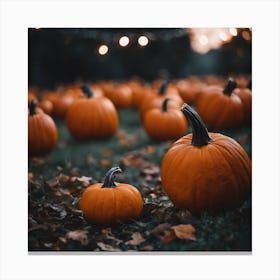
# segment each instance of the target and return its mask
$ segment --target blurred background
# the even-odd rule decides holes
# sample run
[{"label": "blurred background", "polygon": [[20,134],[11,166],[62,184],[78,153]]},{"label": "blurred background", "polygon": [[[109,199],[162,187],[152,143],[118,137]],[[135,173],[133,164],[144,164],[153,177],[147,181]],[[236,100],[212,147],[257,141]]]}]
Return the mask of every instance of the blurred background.
[{"label": "blurred background", "polygon": [[78,80],[125,80],[138,77],[147,81],[151,81],[160,77],[166,77],[172,79],[186,78],[192,75],[216,75],[227,76],[232,74],[250,76],[252,68],[252,32],[251,28],[236,28],[231,28],[109,28],[28,28],[28,76],[29,86],[34,86],[42,88],[53,88],[62,83],[68,83]]}]

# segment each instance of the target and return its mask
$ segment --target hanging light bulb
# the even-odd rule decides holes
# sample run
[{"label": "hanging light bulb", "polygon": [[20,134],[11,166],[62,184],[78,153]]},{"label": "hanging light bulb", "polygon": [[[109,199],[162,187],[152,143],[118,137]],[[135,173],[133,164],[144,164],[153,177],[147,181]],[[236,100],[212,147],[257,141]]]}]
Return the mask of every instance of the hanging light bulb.
[{"label": "hanging light bulb", "polygon": [[104,55],[107,54],[109,49],[108,50],[108,46],[103,44],[104,45],[102,45],[98,48],[98,52],[100,55]]},{"label": "hanging light bulb", "polygon": [[144,36],[140,36],[138,39],[138,43],[139,45],[144,47],[144,46],[148,45],[149,41],[149,40],[146,36],[142,35]]},{"label": "hanging light bulb", "polygon": [[235,28],[231,28],[230,27],[229,32],[232,36],[237,36],[237,29]]},{"label": "hanging light bulb", "polygon": [[129,44],[130,40],[128,36],[122,36],[119,40],[119,45],[123,47],[127,46]]}]

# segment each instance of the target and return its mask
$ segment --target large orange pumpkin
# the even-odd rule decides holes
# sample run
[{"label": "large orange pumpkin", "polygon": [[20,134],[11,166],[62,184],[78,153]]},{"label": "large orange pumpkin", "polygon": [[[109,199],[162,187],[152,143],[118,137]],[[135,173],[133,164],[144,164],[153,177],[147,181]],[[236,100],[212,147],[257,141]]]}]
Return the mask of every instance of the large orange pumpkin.
[{"label": "large orange pumpkin", "polygon": [[56,127],[55,123],[51,117],[43,112],[41,109],[37,109],[36,105],[37,105],[36,101],[32,101],[30,105],[28,120],[28,156],[43,156],[47,154],[52,150],[53,150],[57,143],[58,137],[57,127]]},{"label": "large orange pumpkin", "polygon": [[89,86],[83,85],[83,91],[87,94],[88,98],[79,98],[71,105],[67,111],[66,118],[66,125],[70,133],[75,139],[80,140],[105,139],[114,135],[118,127],[119,121],[117,112],[115,107],[111,101],[107,98],[102,96],[95,97],[91,90]]},{"label": "large orange pumpkin", "polygon": [[224,135],[216,133],[209,133],[197,112],[185,103],[182,109],[192,128],[192,133],[181,138],[172,145],[165,155],[162,161],[161,172],[162,185],[165,191],[176,207],[189,209],[193,214],[201,214],[206,211],[213,214],[228,210],[233,209],[241,205],[248,197],[251,191],[251,162],[245,150],[233,139]]},{"label": "large orange pumpkin", "polygon": [[141,195],[137,188],[129,184],[114,182],[115,174],[121,172],[120,167],[112,167],[107,173],[105,177],[104,183],[96,183],[86,188],[80,200],[80,206],[84,217],[89,223],[101,225],[111,225],[120,222],[126,222],[132,219],[137,219],[141,214],[143,206],[143,200]]},{"label": "large orange pumpkin", "polygon": [[229,79],[227,85],[224,90],[221,86],[210,86],[206,88],[204,92],[201,93],[197,102],[196,108],[198,113],[209,129],[225,129],[234,128],[238,126],[243,122],[244,118],[243,105],[241,100],[234,90],[237,84],[233,79]]}]

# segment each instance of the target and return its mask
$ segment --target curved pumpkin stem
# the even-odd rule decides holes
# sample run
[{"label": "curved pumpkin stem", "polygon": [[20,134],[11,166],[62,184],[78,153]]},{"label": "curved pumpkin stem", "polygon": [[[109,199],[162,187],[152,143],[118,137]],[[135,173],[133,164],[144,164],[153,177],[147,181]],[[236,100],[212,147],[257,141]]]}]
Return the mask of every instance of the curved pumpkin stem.
[{"label": "curved pumpkin stem", "polygon": [[35,116],[36,112],[37,102],[34,100],[32,100],[32,101],[29,108],[29,115],[33,116],[34,114]]},{"label": "curved pumpkin stem", "polygon": [[160,89],[159,90],[159,94],[161,95],[165,94],[166,90],[167,90],[168,82],[167,80],[164,80],[161,85]]},{"label": "curved pumpkin stem", "polygon": [[94,97],[92,96],[94,95],[93,92],[90,87],[86,84],[85,84],[81,86],[82,91],[86,94],[88,98]]},{"label": "curved pumpkin stem", "polygon": [[119,168],[121,167],[112,167],[112,168],[108,170],[105,176],[105,178],[104,182],[102,186],[102,188],[114,188],[116,186],[114,181],[115,179],[115,173],[120,173],[123,171]]},{"label": "curved pumpkin stem", "polygon": [[165,98],[162,104],[162,110],[163,112],[167,112],[168,111],[167,104],[170,99],[171,98]]},{"label": "curved pumpkin stem", "polygon": [[234,79],[230,78],[229,78],[228,82],[224,90],[223,91],[224,94],[230,96],[232,92],[236,87],[237,86],[237,82]]},{"label": "curved pumpkin stem", "polygon": [[188,104],[184,103],[181,109],[187,119],[191,125],[192,129],[193,136],[192,137],[192,145],[200,147],[201,146],[207,145],[212,142],[212,140],[209,135],[206,127],[202,120],[195,110],[191,107]]}]

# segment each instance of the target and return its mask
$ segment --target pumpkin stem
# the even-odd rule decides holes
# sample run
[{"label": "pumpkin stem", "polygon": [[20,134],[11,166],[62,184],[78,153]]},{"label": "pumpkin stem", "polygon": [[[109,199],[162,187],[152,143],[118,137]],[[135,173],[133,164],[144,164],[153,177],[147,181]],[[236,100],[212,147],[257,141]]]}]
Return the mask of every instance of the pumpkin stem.
[{"label": "pumpkin stem", "polygon": [[114,181],[115,179],[115,173],[120,173],[123,171],[119,168],[121,167],[116,166],[118,167],[113,167],[106,172],[108,173],[106,173],[104,182],[102,186],[102,188],[114,188],[116,186]]},{"label": "pumpkin stem", "polygon": [[228,82],[224,90],[223,91],[224,94],[230,96],[232,92],[236,87],[237,86],[237,82],[234,79],[230,78],[229,78]]},{"label": "pumpkin stem", "polygon": [[31,115],[31,116],[36,114],[35,110],[36,112],[37,102],[34,100],[33,99],[30,105],[29,111],[29,115]]},{"label": "pumpkin stem", "polygon": [[251,90],[252,90],[252,80],[250,79],[247,84],[247,88]]},{"label": "pumpkin stem", "polygon": [[163,112],[167,112],[168,111],[167,104],[170,99],[171,98],[165,98],[162,104],[162,110]]},{"label": "pumpkin stem", "polygon": [[85,84],[81,86],[82,91],[86,94],[88,98],[94,97],[92,96],[94,95],[93,92],[90,87],[86,84]]},{"label": "pumpkin stem", "polygon": [[202,120],[195,110],[191,107],[188,104],[184,103],[181,109],[187,119],[191,125],[192,129],[193,136],[192,137],[192,145],[194,146],[198,146],[198,147],[206,145],[212,142],[212,140],[209,135],[206,127]]},{"label": "pumpkin stem", "polygon": [[159,90],[159,94],[161,95],[165,94],[168,84],[168,81],[166,80],[164,80],[161,85],[160,89]]}]

